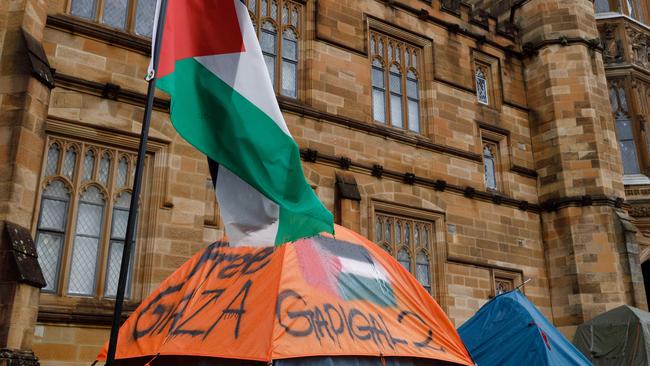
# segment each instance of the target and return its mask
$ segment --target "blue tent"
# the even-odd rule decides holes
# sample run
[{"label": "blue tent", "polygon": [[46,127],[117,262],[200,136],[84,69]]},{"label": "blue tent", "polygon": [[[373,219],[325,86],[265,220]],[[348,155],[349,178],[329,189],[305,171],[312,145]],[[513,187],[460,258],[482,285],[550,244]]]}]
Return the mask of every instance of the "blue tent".
[{"label": "blue tent", "polygon": [[458,329],[460,335],[477,366],[536,366],[559,365],[565,366],[580,365],[592,365],[543,315],[523,294],[516,290],[499,295],[486,304],[471,318]]}]

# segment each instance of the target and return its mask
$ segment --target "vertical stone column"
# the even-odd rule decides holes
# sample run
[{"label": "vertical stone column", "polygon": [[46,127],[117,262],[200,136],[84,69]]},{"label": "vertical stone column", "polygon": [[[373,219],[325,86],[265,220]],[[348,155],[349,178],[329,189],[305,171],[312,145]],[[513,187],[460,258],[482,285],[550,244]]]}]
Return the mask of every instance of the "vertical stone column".
[{"label": "vertical stone column", "polygon": [[531,107],[531,131],[536,169],[539,175],[539,197],[545,211],[542,215],[543,233],[550,284],[552,309],[555,325],[567,335],[572,336],[576,326],[604,311],[625,303],[636,306],[643,300],[629,294],[639,292],[630,287],[638,286],[624,271],[629,252],[618,214],[624,195],[622,171],[605,76],[602,55],[597,49],[597,33],[593,0],[529,0],[517,10],[517,24],[521,31],[523,49],[526,54],[525,73],[528,100]]},{"label": "vertical stone column", "polygon": [[0,2],[0,222],[8,220],[25,227],[30,227],[39,172],[41,167],[43,143],[43,125],[46,118],[50,93],[49,87],[33,76],[33,60],[30,60],[26,38],[33,40],[33,45],[39,46],[43,38],[47,9],[47,0],[14,0]]},{"label": "vertical stone column", "polygon": [[[38,52],[43,36],[47,11],[47,0],[0,0],[0,7],[0,365],[37,365],[38,361],[30,350],[38,311],[39,288],[44,285],[36,257],[35,248],[29,234],[35,201],[39,171],[41,166],[43,145],[43,125],[47,115],[50,90],[43,76],[48,73],[47,62],[30,57],[30,50]],[[40,275],[40,280],[26,279],[23,265],[28,262],[32,264],[31,273]],[[16,233],[19,227],[23,239],[14,240],[9,237],[9,233]],[[35,63],[42,68],[46,73],[35,72]],[[30,241],[31,249],[25,244]],[[9,221],[19,225],[11,225]]]}]

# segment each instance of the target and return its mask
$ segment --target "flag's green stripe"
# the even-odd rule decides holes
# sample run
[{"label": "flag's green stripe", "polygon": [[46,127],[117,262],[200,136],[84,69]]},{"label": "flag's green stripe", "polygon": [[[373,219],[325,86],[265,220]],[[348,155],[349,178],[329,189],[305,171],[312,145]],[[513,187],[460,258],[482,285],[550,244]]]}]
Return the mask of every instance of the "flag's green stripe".
[{"label": "flag's green stripe", "polygon": [[392,288],[388,282],[374,278],[369,278],[347,273],[339,273],[337,277],[338,281],[339,290],[342,297],[347,300],[364,300],[372,302],[378,305],[386,307],[390,306],[392,307],[396,306],[396,299]]},{"label": "flag's green stripe", "polygon": [[294,240],[321,232],[333,232],[333,216],[322,204],[304,178],[298,147],[294,140],[282,131],[271,118],[194,59],[184,59],[176,62],[174,72],[158,80],[158,87],[171,95],[171,118],[175,128],[187,141],[214,160],[226,167],[264,195],[280,206],[280,221],[275,245]]}]

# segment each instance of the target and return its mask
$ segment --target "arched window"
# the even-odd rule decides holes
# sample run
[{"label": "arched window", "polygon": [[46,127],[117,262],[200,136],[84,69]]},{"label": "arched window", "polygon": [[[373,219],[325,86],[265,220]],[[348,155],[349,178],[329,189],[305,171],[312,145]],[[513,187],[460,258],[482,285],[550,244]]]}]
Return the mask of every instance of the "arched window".
[{"label": "arched window", "polygon": [[283,33],[282,58],[282,85],[281,94],[287,96],[295,98],[297,95],[297,72],[298,50],[298,46],[296,34],[291,28],[287,28]]},{"label": "arched window", "polygon": [[411,272],[411,259],[410,255],[406,249],[402,248],[401,247],[397,253],[397,260],[407,271]]},{"label": "arched window", "polygon": [[42,196],[36,236],[36,244],[39,263],[46,281],[46,285],[43,289],[44,292],[52,292],[57,289],[61,262],[61,256],[65,239],[68,211],[70,200],[70,191],[61,180],[54,180],[47,185],[44,190]]},{"label": "arched window", "polygon": [[479,103],[487,105],[489,104],[489,96],[488,98],[489,89],[487,77],[484,69],[480,66],[476,68],[475,78],[477,99]]},{"label": "arched window", "polygon": [[[300,27],[300,15],[303,5],[290,0],[245,0],[253,23],[261,25],[257,31],[264,58],[274,89],[284,96],[298,98],[298,83],[299,79],[298,70],[300,55],[299,49]],[[256,8],[259,3],[259,10]]]},{"label": "arched window", "polygon": [[419,251],[416,257],[416,277],[419,282],[423,285],[428,292],[431,292],[430,269],[430,262],[428,257],[424,251]]},{"label": "arched window", "polygon": [[93,295],[95,292],[95,287],[97,274],[97,264],[100,246],[100,238],[102,231],[104,210],[105,202],[103,194],[100,189],[94,186],[89,186],[81,195],[77,211],[76,229],[73,247],[71,266],[69,276],[68,293],[75,295]]},{"label": "arched window", "polygon": [[103,185],[107,185],[110,169],[111,161],[111,157],[109,153],[105,152],[102,157],[100,161],[98,175],[98,179]]},{"label": "arched window", "polygon": [[74,175],[76,163],[77,152],[75,146],[70,146],[67,150],[64,158],[63,169],[62,174],[72,181]]},{"label": "arched window", "polygon": [[[112,216],[112,222],[110,234],[109,250],[105,286],[105,297],[116,297],[120,269],[126,235],[126,231],[131,198],[131,193],[127,192],[123,192],[118,197],[114,204]],[[130,280],[133,266],[130,267],[127,284],[131,284]],[[130,286],[126,290],[127,298],[130,293]],[[131,255],[131,262],[133,259],[134,247],[132,248]]]},{"label": "arched window", "polygon": [[129,169],[127,158],[124,156],[120,158],[118,165],[117,171],[116,184],[118,188],[126,187],[127,183],[128,173],[128,167]]},{"label": "arched window", "polygon": [[392,65],[390,69],[389,78],[390,102],[390,109],[391,125],[399,128],[403,128],[403,105],[402,82],[401,72],[396,65]]},{"label": "arched window", "polygon": [[[131,163],[135,157],[135,153],[113,147],[101,146],[78,140],[53,137],[48,137],[48,147],[45,153],[35,241],[37,246],[38,258],[46,280],[46,286],[42,291],[60,295],[86,296],[97,298],[114,296],[117,282],[115,268],[119,274],[120,244],[123,248],[125,225],[131,194],[124,191],[132,181],[134,170]],[[108,212],[108,197],[116,198]],[[127,292],[131,289],[132,277],[129,273]],[[144,183],[148,181],[145,174]]]},{"label": "arched window", "polygon": [[417,75],[417,57],[419,50],[401,41],[375,33],[371,33],[369,49],[372,60],[371,76],[372,82],[372,106],[373,120],[378,123],[385,124],[392,127],[408,130],[417,133],[421,133],[420,118],[420,102],[419,83]]},{"label": "arched window", "polygon": [[630,117],[625,88],[622,80],[616,80],[611,82],[609,91],[610,101],[615,120],[616,130],[616,134],[619,145],[624,174],[638,174],[641,172],[638,158],[637,145],[635,138],[633,121]]},{"label": "arched window", "polygon": [[[427,253],[434,253],[430,239],[433,232],[433,222],[382,212],[375,212],[375,221],[374,240],[385,250],[393,256],[402,266],[415,275],[416,279],[424,286],[426,290],[433,294],[432,277],[432,257]],[[415,268],[413,265],[413,260],[410,253],[417,253],[415,260]]]},{"label": "arched window", "polygon": [[262,27],[260,37],[260,42],[263,55],[272,83],[275,85],[275,78],[277,43],[277,32],[275,26],[271,22],[267,21],[262,24]]},{"label": "arched window", "polygon": [[384,75],[384,70],[383,66],[379,60],[375,59],[372,65],[372,92],[373,114],[374,120],[381,123],[386,123],[386,95]]},{"label": "arched window", "polygon": [[95,152],[91,149],[88,149],[84,158],[83,173],[83,182],[88,181],[92,179],[94,171],[95,163]]},{"label": "arched window", "polygon": [[57,143],[53,143],[48,150],[47,161],[46,159],[45,176],[48,177],[56,174],[58,170],[58,163],[60,152],[60,148]]},{"label": "arched window", "polygon": [[496,190],[497,188],[496,151],[496,145],[493,143],[484,141],[483,148],[483,158],[485,174],[484,178],[486,188]]}]

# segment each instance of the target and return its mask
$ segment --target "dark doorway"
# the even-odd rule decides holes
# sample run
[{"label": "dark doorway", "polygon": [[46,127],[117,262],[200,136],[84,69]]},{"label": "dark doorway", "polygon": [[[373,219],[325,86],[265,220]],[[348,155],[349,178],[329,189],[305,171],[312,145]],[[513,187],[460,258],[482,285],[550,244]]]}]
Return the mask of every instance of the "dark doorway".
[{"label": "dark doorway", "polygon": [[642,265],[642,269],[644,284],[645,285],[646,297],[648,303],[649,309],[650,307],[650,260],[646,260]]}]

